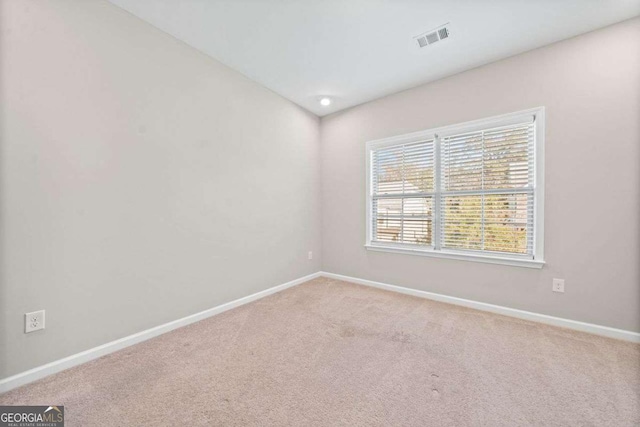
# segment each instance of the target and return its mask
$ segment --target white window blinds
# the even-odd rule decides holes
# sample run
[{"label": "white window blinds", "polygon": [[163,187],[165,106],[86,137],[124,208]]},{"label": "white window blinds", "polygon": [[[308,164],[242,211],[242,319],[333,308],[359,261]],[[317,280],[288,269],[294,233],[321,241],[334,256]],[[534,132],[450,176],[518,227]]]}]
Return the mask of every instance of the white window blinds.
[{"label": "white window blinds", "polygon": [[534,127],[533,122],[518,125],[450,136],[441,140],[442,158],[442,198],[440,206],[441,227],[440,231],[442,248],[476,250],[533,255]]},{"label": "white window blinds", "polygon": [[380,242],[393,242],[403,244],[432,246],[432,219],[434,188],[434,140],[413,143],[398,145],[377,150],[373,154],[372,184],[373,188],[372,216],[373,220],[373,240]]},{"label": "white window blinds", "polygon": [[378,141],[379,145],[369,148],[368,164],[370,188],[368,205],[370,222],[368,240],[371,244],[437,252],[476,254],[514,257],[532,260],[536,257],[536,206],[537,202],[536,169],[536,124],[534,114],[523,117],[511,117],[507,120],[488,120],[486,125],[474,121],[472,126],[459,125],[454,128],[443,128],[414,137],[399,137],[401,142],[391,141]]}]

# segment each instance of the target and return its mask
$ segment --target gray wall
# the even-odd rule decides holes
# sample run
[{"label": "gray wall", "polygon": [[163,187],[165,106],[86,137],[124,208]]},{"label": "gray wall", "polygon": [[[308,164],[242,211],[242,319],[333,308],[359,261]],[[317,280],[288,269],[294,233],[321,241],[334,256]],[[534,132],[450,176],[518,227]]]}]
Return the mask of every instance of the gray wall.
[{"label": "gray wall", "polygon": [[[0,13],[0,126],[0,275],[0,379],[13,374],[288,281],[321,270],[320,222],[319,119],[289,102],[105,1],[2,1]],[[27,335],[23,334],[23,313],[46,308],[46,330]],[[313,261],[306,259],[309,249],[315,254]]]},{"label": "gray wall", "polygon": [[[323,267],[325,271],[614,327],[640,331],[640,55],[640,18],[626,22],[463,73],[325,117],[321,122],[323,233]],[[368,251],[363,246],[365,239],[365,141],[536,107],[546,106],[546,176],[545,257],[548,264],[541,270]],[[566,279],[566,294],[552,293],[551,288],[553,277]]]}]

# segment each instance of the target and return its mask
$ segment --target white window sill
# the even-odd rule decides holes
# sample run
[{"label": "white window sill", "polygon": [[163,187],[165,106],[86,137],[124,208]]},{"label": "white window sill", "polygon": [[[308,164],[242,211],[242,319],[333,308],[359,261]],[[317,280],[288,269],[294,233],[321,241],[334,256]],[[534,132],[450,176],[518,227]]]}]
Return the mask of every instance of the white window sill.
[{"label": "white window sill", "polygon": [[495,264],[514,266],[521,267],[538,269],[542,268],[545,262],[541,260],[535,260],[511,257],[480,254],[473,254],[444,251],[435,251],[431,249],[416,249],[403,247],[387,246],[375,244],[365,244],[367,250],[405,254],[423,256],[438,258],[443,258]]}]

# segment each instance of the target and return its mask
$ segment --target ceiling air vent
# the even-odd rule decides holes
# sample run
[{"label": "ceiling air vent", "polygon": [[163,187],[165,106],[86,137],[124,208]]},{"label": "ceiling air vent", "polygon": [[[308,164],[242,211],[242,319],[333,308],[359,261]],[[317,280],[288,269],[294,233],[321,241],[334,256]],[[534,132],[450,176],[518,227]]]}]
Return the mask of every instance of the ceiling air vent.
[{"label": "ceiling air vent", "polygon": [[426,35],[427,42],[430,44],[432,44],[438,41],[439,41],[438,33],[434,32]]},{"label": "ceiling air vent", "polygon": [[414,37],[418,48],[423,48],[443,40],[449,38],[450,36],[449,24],[445,24],[432,30]]}]

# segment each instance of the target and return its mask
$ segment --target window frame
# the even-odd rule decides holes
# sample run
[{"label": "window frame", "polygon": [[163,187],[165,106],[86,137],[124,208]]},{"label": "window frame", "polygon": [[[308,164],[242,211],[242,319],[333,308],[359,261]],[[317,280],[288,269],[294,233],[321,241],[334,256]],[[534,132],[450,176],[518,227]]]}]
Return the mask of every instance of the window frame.
[{"label": "window frame", "polygon": [[[367,142],[365,150],[366,166],[366,235],[365,246],[367,250],[463,260],[541,269],[545,263],[544,258],[544,151],[545,129],[545,107],[538,107],[530,109],[416,132]],[[513,125],[533,120],[534,126],[534,171],[533,193],[534,207],[533,230],[533,258],[523,255],[484,251],[443,249],[437,249],[432,246],[421,248],[411,244],[373,242],[373,183],[372,166],[374,150],[391,146],[412,143],[434,139],[434,166],[437,170],[441,168],[440,149],[440,142],[442,138],[456,134],[485,130],[492,128]],[[440,213],[439,204],[442,191],[437,177],[436,179],[433,199],[432,236],[440,232]]]}]

